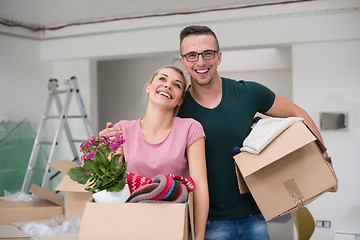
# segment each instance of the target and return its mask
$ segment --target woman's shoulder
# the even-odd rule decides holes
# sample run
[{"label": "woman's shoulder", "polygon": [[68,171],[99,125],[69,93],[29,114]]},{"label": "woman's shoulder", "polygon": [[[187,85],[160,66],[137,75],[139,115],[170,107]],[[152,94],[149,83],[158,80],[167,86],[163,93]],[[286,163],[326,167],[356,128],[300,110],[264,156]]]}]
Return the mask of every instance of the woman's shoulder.
[{"label": "woman's shoulder", "polygon": [[139,123],[140,119],[136,119],[138,120],[122,120],[116,123],[114,126],[115,127],[125,128],[130,127],[136,127]]},{"label": "woman's shoulder", "polygon": [[175,121],[177,121],[181,123],[185,123],[183,124],[187,123],[190,124],[195,122],[199,122],[198,121],[192,118],[179,117],[175,117]]},{"label": "woman's shoulder", "polygon": [[201,123],[196,120],[192,118],[185,118],[175,117],[175,121],[180,125],[186,126],[190,127],[191,126],[201,127],[202,129],[202,127]]}]

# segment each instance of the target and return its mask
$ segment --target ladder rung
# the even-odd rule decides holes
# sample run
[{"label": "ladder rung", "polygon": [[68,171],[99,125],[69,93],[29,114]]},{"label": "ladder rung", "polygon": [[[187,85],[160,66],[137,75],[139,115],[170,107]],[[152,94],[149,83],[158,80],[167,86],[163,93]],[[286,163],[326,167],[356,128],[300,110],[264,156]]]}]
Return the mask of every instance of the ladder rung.
[{"label": "ladder rung", "polygon": [[[44,119],[59,119],[60,117],[60,115],[47,115],[49,116],[44,116]],[[84,117],[81,115],[68,115],[67,118],[82,118]],[[85,116],[84,116],[85,119],[87,117]]]},{"label": "ladder rung", "polygon": [[44,116],[44,119],[57,119],[61,116],[59,115],[47,115],[49,116]]},{"label": "ladder rung", "polygon": [[50,145],[54,144],[52,143],[54,142],[44,141],[40,141],[39,144]]},{"label": "ladder rung", "polygon": [[61,94],[66,93],[69,91],[67,90],[57,90],[53,92],[56,94]]},{"label": "ladder rung", "polygon": [[83,142],[85,140],[77,140],[73,139],[72,142]]}]

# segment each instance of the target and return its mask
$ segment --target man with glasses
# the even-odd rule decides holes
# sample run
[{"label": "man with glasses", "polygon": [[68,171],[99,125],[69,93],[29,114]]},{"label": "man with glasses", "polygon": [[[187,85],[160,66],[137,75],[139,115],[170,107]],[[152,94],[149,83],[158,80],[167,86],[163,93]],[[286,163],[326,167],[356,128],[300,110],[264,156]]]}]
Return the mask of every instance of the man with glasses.
[{"label": "man with glasses", "polygon": [[[255,82],[234,80],[220,77],[216,68],[220,64],[222,55],[216,35],[211,29],[205,26],[188,26],[180,32],[180,60],[183,67],[189,73],[191,80],[191,85],[178,114],[179,117],[187,117],[194,118],[202,124],[206,135],[205,145],[210,202],[209,214],[206,228],[205,239],[217,239],[221,240],[234,239],[269,239],[267,225],[255,202],[250,193],[240,194],[238,187],[233,156],[233,150],[242,147],[243,141],[251,131],[251,127],[255,113],[259,112],[274,117],[303,117],[306,123],[322,142],[322,139],[316,125],[304,110],[287,99],[276,94],[266,87]],[[323,157],[329,158],[326,152]],[[338,190],[336,185],[333,191]]]}]

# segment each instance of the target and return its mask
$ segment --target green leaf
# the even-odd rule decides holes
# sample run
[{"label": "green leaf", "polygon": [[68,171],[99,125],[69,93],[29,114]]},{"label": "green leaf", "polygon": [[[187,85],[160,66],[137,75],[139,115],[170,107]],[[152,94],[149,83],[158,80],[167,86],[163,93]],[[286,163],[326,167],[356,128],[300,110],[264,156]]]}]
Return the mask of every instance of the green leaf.
[{"label": "green leaf", "polygon": [[96,191],[96,189],[94,188],[88,187],[86,188],[85,189],[85,190],[91,192],[91,193],[95,193]]},{"label": "green leaf", "polygon": [[124,187],[125,185],[125,181],[122,181],[117,184],[109,188],[107,188],[107,191],[110,192],[117,192],[121,191]]},{"label": "green leaf", "polygon": [[126,171],[128,163],[129,162],[125,162],[123,165],[123,167],[125,170]]},{"label": "green leaf", "polygon": [[106,189],[107,189],[116,184],[116,181],[113,179],[109,179],[101,185],[101,188]]},{"label": "green leaf", "polygon": [[119,159],[121,155],[122,154],[118,154],[114,155],[112,159],[113,159],[115,164],[117,165],[120,164]]},{"label": "green leaf", "polygon": [[86,183],[91,176],[86,174],[87,172],[88,171],[84,168],[80,167],[76,167],[69,169],[67,173],[69,175],[71,179],[81,184],[86,184]]},{"label": "green leaf", "polygon": [[91,161],[93,160],[86,159],[84,162],[88,167],[92,173],[101,177],[102,174],[99,171],[99,166],[97,162],[95,161]]},{"label": "green leaf", "polygon": [[94,190],[99,189],[99,190],[103,190],[105,189],[101,188],[100,189],[101,183],[102,182],[99,181],[95,182],[95,183],[93,187]]},{"label": "green leaf", "polygon": [[105,154],[101,152],[99,152],[99,159],[102,165],[106,167],[104,168],[110,168],[110,164],[109,160]]},{"label": "green leaf", "polygon": [[112,170],[114,170],[118,164],[118,160],[115,159],[117,158],[112,158],[110,161],[110,165]]},{"label": "green leaf", "polygon": [[99,168],[103,174],[109,177],[112,177],[111,172],[103,166],[101,165],[100,164]]}]

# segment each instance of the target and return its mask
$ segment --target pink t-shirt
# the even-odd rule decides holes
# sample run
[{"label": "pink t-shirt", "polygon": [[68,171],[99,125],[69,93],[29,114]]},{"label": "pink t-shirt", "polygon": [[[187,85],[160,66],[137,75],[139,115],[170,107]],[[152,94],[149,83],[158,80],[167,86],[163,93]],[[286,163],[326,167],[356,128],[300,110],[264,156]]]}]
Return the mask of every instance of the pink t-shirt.
[{"label": "pink t-shirt", "polygon": [[195,120],[190,118],[183,118],[175,117],[172,127],[168,135],[163,142],[156,144],[149,143],[145,140],[140,127],[140,120],[123,120],[115,124],[114,127],[118,127],[122,129],[125,142],[123,146],[123,151],[125,159],[128,163],[127,171],[145,177],[152,178],[159,174],[172,174],[184,177],[189,176],[189,170],[188,161],[186,155],[186,150],[196,141],[202,137],[206,137],[201,124]]}]

